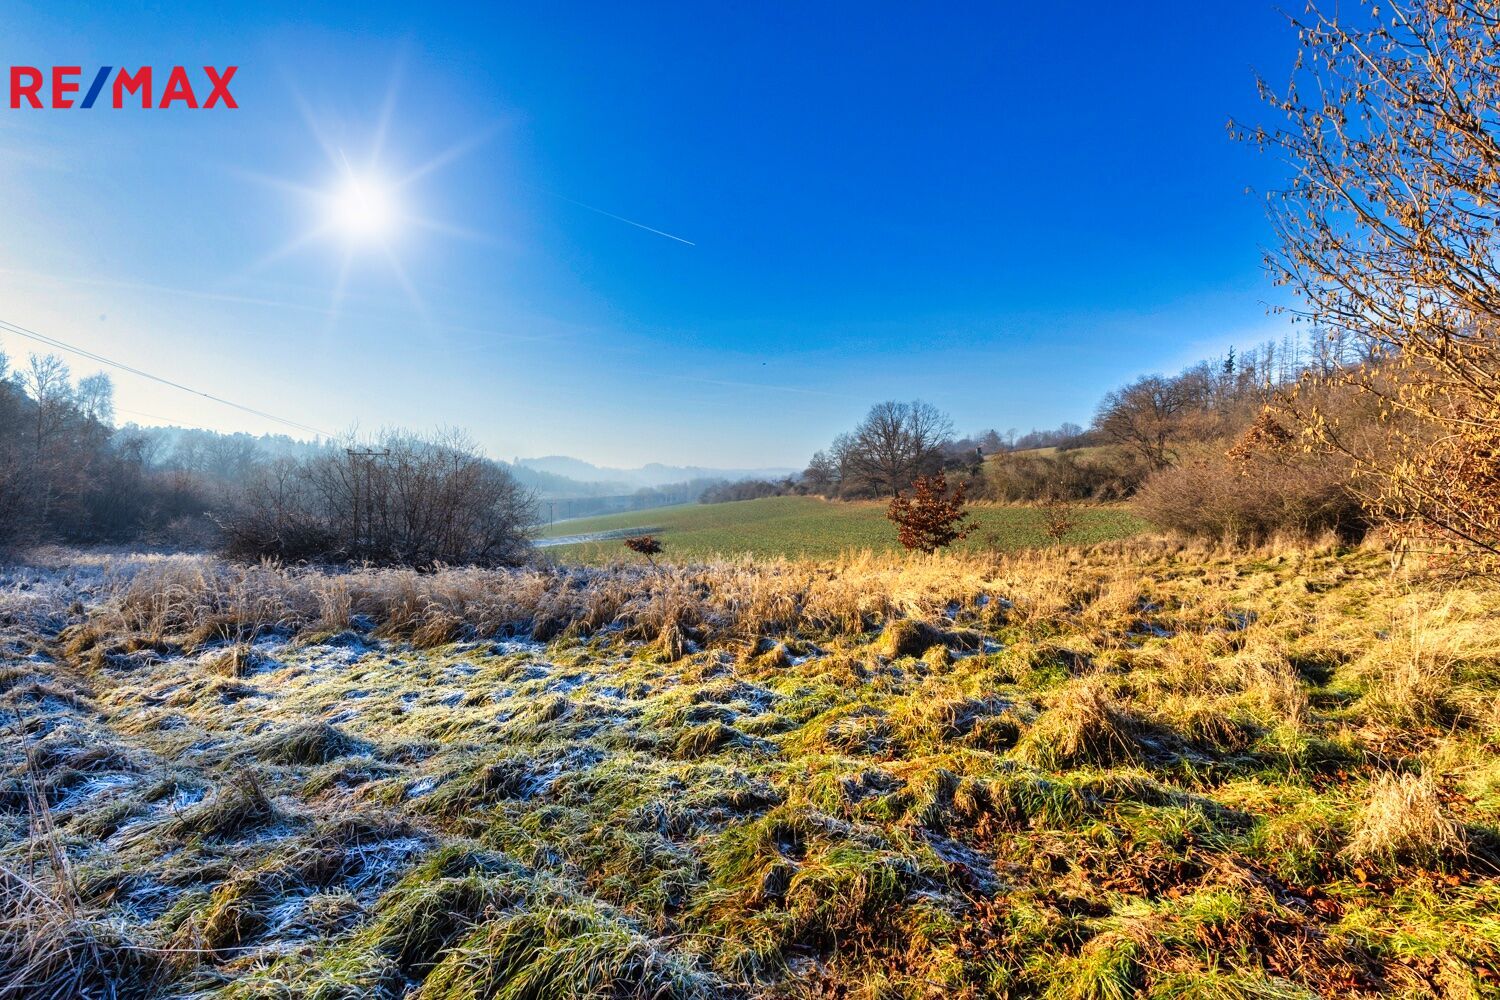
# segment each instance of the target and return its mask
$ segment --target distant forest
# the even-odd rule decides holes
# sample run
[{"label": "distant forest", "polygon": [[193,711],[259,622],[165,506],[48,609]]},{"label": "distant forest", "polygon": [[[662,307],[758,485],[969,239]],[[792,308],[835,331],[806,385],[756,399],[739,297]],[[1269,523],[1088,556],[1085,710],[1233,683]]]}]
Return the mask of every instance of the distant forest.
[{"label": "distant forest", "polygon": [[[66,363],[54,355],[33,355],[16,365],[0,352],[0,546],[54,542],[89,545],[131,544],[178,548],[230,548],[242,554],[298,558],[339,558],[389,562],[438,559],[508,561],[517,557],[521,530],[550,516],[572,516],[690,502],[721,482],[709,479],[633,489],[622,483],[585,483],[539,469],[493,461],[460,435],[387,434],[348,450],[345,441],[304,442],[285,435],[255,435],[173,427],[117,426],[111,379],[101,373],[75,379]],[[471,513],[477,519],[505,520],[505,543],[424,522],[442,487],[454,486],[459,469],[468,470],[470,488],[483,484],[499,508]],[[382,522],[412,522],[402,539],[374,530]],[[268,510],[281,512],[279,521],[252,516]],[[426,531],[447,541],[417,540]],[[347,531],[331,530],[341,520]]]}]

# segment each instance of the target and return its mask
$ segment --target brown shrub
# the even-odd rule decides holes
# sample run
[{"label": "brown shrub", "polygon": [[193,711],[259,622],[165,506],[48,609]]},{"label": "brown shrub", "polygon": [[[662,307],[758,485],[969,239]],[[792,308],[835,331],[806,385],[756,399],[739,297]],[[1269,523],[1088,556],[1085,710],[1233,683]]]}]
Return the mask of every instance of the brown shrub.
[{"label": "brown shrub", "polygon": [[1369,527],[1365,512],[1350,487],[1348,475],[1338,463],[1250,456],[1240,461],[1222,455],[1202,457],[1151,475],[1137,496],[1135,506],[1139,513],[1158,527],[1186,535],[1255,543],[1280,534],[1314,537],[1330,530],[1346,541],[1359,540]]},{"label": "brown shrub", "polygon": [[1007,453],[985,464],[984,498],[1004,501],[1071,500],[1117,501],[1127,498],[1137,490],[1149,471],[1149,467],[1137,456],[1117,448],[1097,448],[1087,452],[1061,451],[1052,454],[1038,453]]},{"label": "brown shrub", "polygon": [[966,487],[962,482],[949,491],[944,474],[940,472],[929,476],[920,476],[914,481],[912,498],[897,494],[890,502],[886,517],[898,526],[898,539],[905,549],[931,553],[965,537],[974,529],[965,523],[969,516],[964,508],[966,500]]}]

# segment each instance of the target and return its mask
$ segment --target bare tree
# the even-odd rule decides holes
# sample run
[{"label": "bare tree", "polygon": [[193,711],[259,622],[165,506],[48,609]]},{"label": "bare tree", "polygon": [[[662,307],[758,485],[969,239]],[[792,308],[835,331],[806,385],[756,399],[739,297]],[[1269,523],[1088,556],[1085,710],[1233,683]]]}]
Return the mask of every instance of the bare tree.
[{"label": "bare tree", "polygon": [[1166,468],[1176,455],[1173,446],[1183,428],[1183,417],[1193,397],[1177,381],[1150,374],[1104,396],[1095,419],[1095,428],[1108,438],[1140,455],[1153,468]]},{"label": "bare tree", "polygon": [[112,425],[115,419],[114,392],[112,381],[107,374],[97,373],[78,380],[75,392],[76,402],[80,416],[87,421],[93,421],[103,425]]},{"label": "bare tree", "polygon": [[887,401],[875,405],[847,440],[835,443],[835,451],[846,451],[845,460],[853,473],[874,493],[896,497],[920,476],[942,469],[942,448],[954,433],[952,421],[935,407],[922,401],[904,402]]},{"label": "bare tree", "polygon": [[1358,446],[1340,423],[1313,407],[1290,407],[1302,419],[1309,441],[1353,457],[1375,485],[1367,498],[1406,535],[1433,534],[1500,557],[1500,256],[1495,252],[1500,210],[1500,16],[1494,3],[1457,0],[1396,0],[1383,3],[1347,3],[1336,17],[1314,8],[1294,24],[1302,44],[1296,71],[1283,91],[1261,82],[1262,95],[1285,119],[1277,129],[1236,127],[1239,135],[1291,162],[1296,175],[1269,203],[1282,246],[1267,261],[1276,278],[1300,294],[1303,314],[1325,332],[1357,338],[1369,344],[1368,363],[1335,371],[1330,377],[1378,397],[1386,431],[1373,451]]},{"label": "bare tree", "polygon": [[521,560],[529,549],[526,532],[536,519],[535,500],[503,467],[483,457],[470,439],[451,430],[426,440],[401,432],[386,432],[371,446],[330,449],[306,461],[276,463],[223,521],[234,554],[297,559],[358,560],[384,564],[430,566],[439,563],[509,564]]},{"label": "bare tree", "polygon": [[54,355],[31,355],[29,367],[21,373],[22,386],[33,402],[33,447],[37,453],[44,451],[51,438],[60,432],[67,418],[74,399],[70,378],[70,371],[66,363]]},{"label": "bare tree", "polygon": [[813,492],[825,495],[832,495],[837,493],[841,480],[839,462],[827,451],[820,450],[814,454],[802,476],[803,483]]}]

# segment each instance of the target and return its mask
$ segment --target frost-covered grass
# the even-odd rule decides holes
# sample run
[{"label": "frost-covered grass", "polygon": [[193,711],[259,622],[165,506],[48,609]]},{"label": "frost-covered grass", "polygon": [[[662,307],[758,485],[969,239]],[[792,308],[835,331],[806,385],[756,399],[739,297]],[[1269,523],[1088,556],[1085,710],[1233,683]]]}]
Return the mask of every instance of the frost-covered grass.
[{"label": "frost-covered grass", "polygon": [[0,726],[0,997],[789,997],[1126,997],[1496,996],[1500,989],[1500,591],[1487,582],[1440,585],[1390,577],[1380,551],[1288,546],[1235,552],[1142,540],[1018,555],[565,569],[327,572],[236,566],[199,558],[51,556],[0,572]]}]

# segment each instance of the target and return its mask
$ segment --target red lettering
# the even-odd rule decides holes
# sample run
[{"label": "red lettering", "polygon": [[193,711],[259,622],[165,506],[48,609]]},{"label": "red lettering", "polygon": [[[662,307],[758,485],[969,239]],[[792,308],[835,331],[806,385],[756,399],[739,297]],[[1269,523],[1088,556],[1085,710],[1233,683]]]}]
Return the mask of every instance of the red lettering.
[{"label": "red lettering", "polygon": [[81,66],[53,66],[52,71],[52,94],[51,107],[55,109],[64,109],[73,107],[75,102],[66,95],[76,94],[80,89],[78,83],[67,78],[76,78],[82,74]]},{"label": "red lettering", "polygon": [[152,68],[148,66],[141,68],[133,75],[123,68],[118,72],[113,87],[113,108],[122,108],[124,93],[140,93],[142,109],[152,107],[151,97],[152,93]]},{"label": "red lettering", "polygon": [[214,107],[217,102],[222,98],[226,108],[237,109],[238,105],[227,87],[237,71],[237,66],[228,66],[221,75],[213,66],[205,66],[204,70],[213,88],[203,106],[205,109]]},{"label": "red lettering", "polygon": [[172,70],[160,103],[159,108],[167,108],[175,101],[181,101],[186,103],[187,107],[196,109],[198,105],[197,99],[194,93],[185,68],[181,66],[175,66]]},{"label": "red lettering", "polygon": [[[78,106],[77,96],[82,92],[80,66],[50,66],[50,100],[41,93],[48,83],[48,70],[30,66],[11,66],[9,77],[9,107],[16,110],[22,107],[68,109]],[[191,109],[200,108],[199,98],[185,66],[173,66],[158,104],[153,102],[153,67],[143,66],[134,71],[122,66],[114,76],[112,91],[112,106],[117,109],[124,108],[127,96],[138,97],[142,108],[168,108],[180,103]],[[238,109],[238,104],[230,88],[239,68],[231,65],[221,69],[213,66],[202,67],[212,89],[202,107],[206,109],[221,106],[227,109]],[[91,106],[101,89],[102,69],[90,89],[88,101]]]},{"label": "red lettering", "polygon": [[43,74],[38,68],[25,66],[12,66],[10,74],[10,109],[20,109],[22,97],[29,101],[31,107],[39,109],[43,106],[38,95],[43,82]]}]

